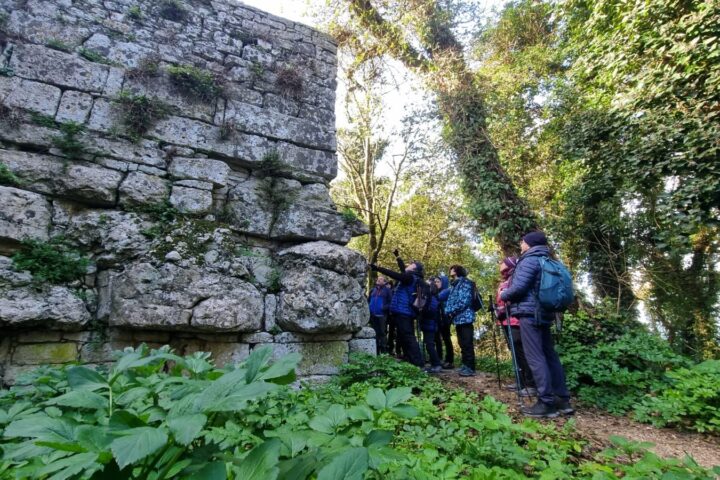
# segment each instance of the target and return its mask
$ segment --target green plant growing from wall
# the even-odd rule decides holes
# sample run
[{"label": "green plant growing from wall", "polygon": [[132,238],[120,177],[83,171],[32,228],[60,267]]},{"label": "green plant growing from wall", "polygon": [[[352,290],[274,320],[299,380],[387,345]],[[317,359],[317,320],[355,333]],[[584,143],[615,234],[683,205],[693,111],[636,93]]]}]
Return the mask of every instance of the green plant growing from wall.
[{"label": "green plant growing from wall", "polygon": [[31,117],[31,121],[36,125],[48,128],[57,128],[57,123],[53,117],[32,112]]},{"label": "green plant growing from wall", "polygon": [[83,133],[85,129],[84,125],[72,121],[67,122],[61,123],[59,127],[62,135],[53,137],[52,140],[53,144],[65,154],[69,159],[79,159],[83,154],[88,153],[88,151],[84,144],[77,137]]},{"label": "green plant growing from wall", "polygon": [[152,55],[141,59],[137,66],[128,70],[126,74],[129,79],[141,81],[146,81],[152,78],[157,78],[160,74],[160,58],[156,56]]},{"label": "green plant growing from wall", "polygon": [[271,271],[268,277],[267,290],[270,293],[279,293],[282,288],[282,278],[283,274],[281,269],[276,266]]},{"label": "green plant growing from wall", "polygon": [[349,223],[353,223],[359,220],[359,218],[356,212],[356,211],[351,208],[347,207],[344,207],[340,212],[342,217],[345,222]]},{"label": "green plant growing from wall", "polygon": [[21,124],[22,120],[20,116],[16,111],[9,107],[1,103],[0,104],[0,124],[10,130],[14,130],[18,128]]},{"label": "green plant growing from wall", "polygon": [[179,91],[184,95],[188,97],[203,101],[210,101],[216,98],[222,94],[222,87],[217,77],[211,73],[190,65],[179,65],[166,68],[172,82]]},{"label": "green plant growing from wall", "polygon": [[237,124],[233,121],[224,121],[220,128],[219,140],[224,141],[228,141],[234,139],[236,135],[237,131]]},{"label": "green plant growing from wall", "polygon": [[126,14],[126,17],[131,20],[135,22],[140,22],[143,18],[143,14],[141,9],[139,5],[132,5],[128,10]]},{"label": "green plant growing from wall", "polygon": [[186,20],[188,16],[188,12],[179,0],[161,0],[159,3],[159,15],[165,19],[177,22],[182,22]]},{"label": "green plant growing from wall", "polygon": [[14,186],[18,186],[22,183],[19,177],[12,172],[4,163],[0,162],[0,185]]},{"label": "green plant growing from wall", "polygon": [[58,39],[51,39],[46,42],[46,46],[49,48],[60,51],[68,53],[72,52],[72,47],[68,45],[62,41]]},{"label": "green plant growing from wall", "polygon": [[261,178],[260,185],[260,190],[262,198],[270,207],[271,219],[269,232],[272,232],[274,226],[279,216],[290,206],[297,196],[297,192],[287,187],[279,175],[283,170],[283,165],[279,153],[275,150],[271,150],[264,155],[255,173]]},{"label": "green plant growing from wall", "polygon": [[36,240],[26,240],[21,243],[21,250],[14,254],[12,258],[14,268],[18,271],[29,271],[36,282],[44,282],[56,284],[68,283],[83,278],[91,261],[69,245],[64,238],[59,236],[51,239],[47,242]]},{"label": "green plant growing from wall", "polygon": [[87,60],[92,62],[97,63],[108,65],[112,65],[114,63],[103,55],[93,50],[85,48],[79,48],[78,54],[83,58]]},{"label": "green plant growing from wall", "polygon": [[132,95],[124,90],[115,100],[122,114],[122,122],[128,134],[133,140],[137,141],[158,121],[168,116],[171,110],[169,106],[155,97],[149,97],[145,95]]}]

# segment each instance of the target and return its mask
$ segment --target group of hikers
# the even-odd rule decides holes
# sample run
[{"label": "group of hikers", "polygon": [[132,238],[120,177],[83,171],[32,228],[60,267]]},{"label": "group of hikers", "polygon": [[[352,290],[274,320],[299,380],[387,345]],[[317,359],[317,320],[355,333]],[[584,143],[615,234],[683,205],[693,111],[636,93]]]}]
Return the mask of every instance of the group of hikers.
[{"label": "group of hikers", "polygon": [[[449,278],[443,275],[426,279],[423,264],[416,260],[406,265],[396,248],[393,253],[400,269],[396,271],[371,264],[371,270],[381,273],[368,297],[371,323],[376,335],[377,352],[394,355],[422,368],[429,374],[439,374],[443,369],[454,370],[454,352],[450,325],[454,325],[461,356],[461,365],[457,372],[462,377],[476,376],[474,340],[474,323],[476,314],[483,306],[475,284],[467,276],[467,271],[461,264],[449,267]],[[563,285],[562,276],[552,268],[565,269],[554,259],[544,232],[534,231],[522,236],[520,257],[506,257],[499,266],[501,280],[495,299],[490,308],[502,329],[513,360],[516,382],[505,387],[516,391],[521,397],[538,397],[534,406],[521,408],[524,414],[533,417],[550,418],[574,413],[561,362],[555,349],[550,327],[554,323],[557,312],[568,306],[562,297],[572,297],[572,286]],[[422,333],[422,341],[430,366],[425,369],[425,357],[415,332],[416,325]]]}]

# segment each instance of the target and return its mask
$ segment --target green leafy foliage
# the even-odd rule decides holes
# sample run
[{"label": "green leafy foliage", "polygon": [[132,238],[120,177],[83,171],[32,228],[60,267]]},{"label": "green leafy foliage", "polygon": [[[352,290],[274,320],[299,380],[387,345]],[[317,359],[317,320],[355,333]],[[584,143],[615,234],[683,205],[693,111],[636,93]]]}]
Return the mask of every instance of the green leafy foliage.
[{"label": "green leafy foliage", "polygon": [[54,237],[48,242],[28,239],[22,242],[22,247],[12,258],[14,268],[19,271],[29,271],[36,282],[67,283],[83,277],[87,272],[90,261],[79,252],[75,250],[61,237]]},{"label": "green leafy foliage", "polygon": [[17,186],[21,184],[20,178],[11,171],[4,163],[0,162],[0,185]]},{"label": "green leafy foliage", "polygon": [[83,58],[87,60],[92,62],[99,63],[112,66],[113,62],[103,55],[93,50],[85,48],[80,48],[77,53]]},{"label": "green leafy foliage", "polygon": [[342,388],[346,388],[358,383],[363,383],[369,386],[385,389],[407,387],[418,390],[422,389],[431,384],[437,386],[437,381],[427,376],[422,370],[406,362],[399,362],[390,355],[380,355],[376,356],[360,353],[350,355],[350,362],[341,366],[339,374],[333,379],[333,383]]},{"label": "green leafy foliage", "polygon": [[46,42],[46,46],[50,48],[68,53],[72,51],[72,47],[68,45],[62,41],[57,39],[51,39]]},{"label": "green leafy foliage", "polygon": [[657,426],[677,426],[702,432],[720,432],[720,360],[709,360],[688,368],[683,368],[666,373],[670,384],[655,395],[646,397],[642,403],[635,408],[635,418],[641,421],[645,421]]},{"label": "green leafy foliage", "polygon": [[158,121],[168,116],[170,112],[170,107],[155,97],[149,97],[145,95],[132,95],[124,90],[115,100],[122,113],[122,122],[131,138],[138,140]]},{"label": "green leafy foliage", "polygon": [[186,65],[179,65],[166,68],[172,82],[178,90],[187,96],[205,102],[212,100],[221,95],[223,90],[218,78],[211,73],[194,66]]},{"label": "green leafy foliage", "polygon": [[189,14],[180,0],[161,0],[158,5],[160,17],[177,22],[182,22],[186,20]]},{"label": "green leafy foliage", "polygon": [[354,222],[359,220],[359,218],[356,212],[356,211],[351,208],[347,207],[344,207],[340,212],[342,217],[345,222],[350,223]]},{"label": "green leafy foliage", "polygon": [[126,16],[130,19],[136,22],[142,21],[143,15],[142,11],[139,5],[134,5],[127,9],[127,11]]},{"label": "green leafy foliage", "polygon": [[63,135],[53,137],[52,140],[53,144],[65,154],[68,158],[73,159],[80,158],[83,154],[87,153],[87,149],[83,143],[79,140],[78,136],[82,134],[85,130],[84,125],[73,121],[60,123],[60,130]]}]

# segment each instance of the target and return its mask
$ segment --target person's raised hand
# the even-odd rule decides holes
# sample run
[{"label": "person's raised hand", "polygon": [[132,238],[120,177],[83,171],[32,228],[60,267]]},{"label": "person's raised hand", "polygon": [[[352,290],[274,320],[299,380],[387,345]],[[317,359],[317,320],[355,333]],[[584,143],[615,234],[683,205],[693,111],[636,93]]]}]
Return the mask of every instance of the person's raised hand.
[{"label": "person's raised hand", "polygon": [[377,265],[374,263],[370,263],[369,265],[370,269],[374,271],[377,270]]},{"label": "person's raised hand", "polygon": [[395,248],[392,253],[393,253],[395,257],[398,257],[399,255],[399,249]]}]

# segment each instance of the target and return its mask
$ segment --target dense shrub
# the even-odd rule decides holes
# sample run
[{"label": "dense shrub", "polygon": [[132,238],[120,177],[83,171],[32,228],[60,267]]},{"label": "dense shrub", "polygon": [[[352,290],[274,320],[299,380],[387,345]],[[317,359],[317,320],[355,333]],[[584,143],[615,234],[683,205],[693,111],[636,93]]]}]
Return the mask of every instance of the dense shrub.
[{"label": "dense shrub", "polygon": [[658,426],[677,426],[702,432],[720,432],[720,360],[709,360],[691,367],[668,372],[667,376],[671,385],[659,391],[655,396],[647,396],[642,403],[635,408],[635,417],[639,420],[648,422]]}]

